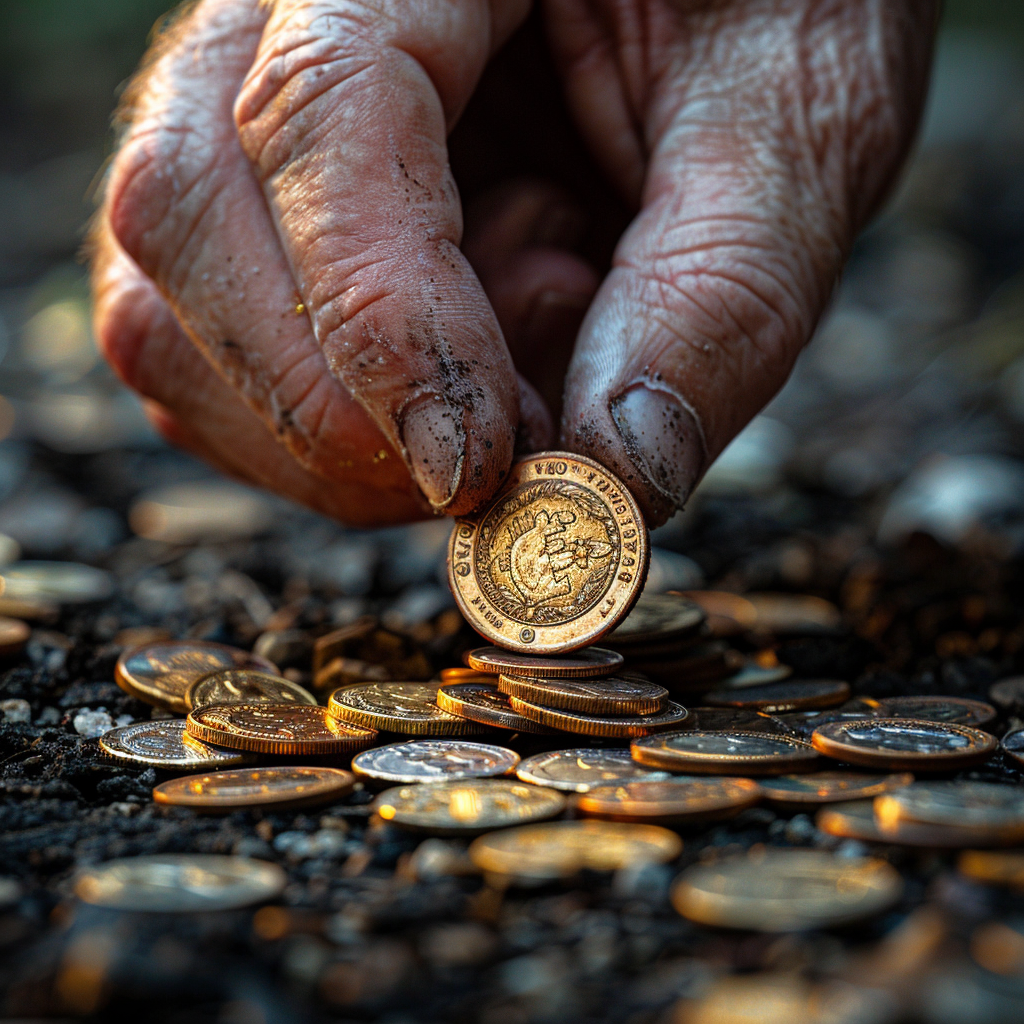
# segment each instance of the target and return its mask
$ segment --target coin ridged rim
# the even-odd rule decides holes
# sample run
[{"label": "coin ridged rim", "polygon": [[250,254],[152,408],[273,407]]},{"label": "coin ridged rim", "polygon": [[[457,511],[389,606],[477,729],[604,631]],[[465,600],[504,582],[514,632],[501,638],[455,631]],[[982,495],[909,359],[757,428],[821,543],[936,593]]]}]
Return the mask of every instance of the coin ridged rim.
[{"label": "coin ridged rim", "polygon": [[[314,706],[318,704],[317,698],[304,687],[284,677],[259,670],[242,668],[220,668],[205,674],[197,679],[185,692],[184,701],[189,711],[198,706],[209,706],[213,704],[254,703],[262,702],[271,703],[299,703]],[[279,690],[292,694],[298,698],[294,701],[263,701],[241,700],[237,697],[232,699],[204,700],[197,703],[196,698],[204,686],[209,686],[212,679],[226,674],[242,674],[262,676],[273,681]]]},{"label": "coin ridged rim", "polygon": [[[705,730],[699,729],[667,733],[660,733],[632,741],[631,748],[632,757],[641,764],[672,771],[701,774],[787,774],[792,769],[819,763],[818,753],[810,744],[795,737],[773,733],[744,730]],[[789,751],[755,755],[727,754],[652,748],[650,744],[657,741],[666,741],[676,735],[689,738],[698,735],[719,736],[729,738],[750,738],[763,742],[767,740],[785,747]]]},{"label": "coin ridged rim", "polygon": [[[768,779],[761,783],[766,799],[777,804],[817,805],[848,802],[856,800],[869,799],[904,787],[914,782],[913,773],[904,772],[879,775],[864,774],[865,785],[855,790],[839,790],[833,793],[824,793],[782,789],[777,784],[786,776]],[[832,770],[824,770],[820,772],[789,776],[796,779],[813,781],[816,775],[820,776],[837,774],[853,776],[861,773]]]},{"label": "coin ridged rim", "polygon": [[[635,762],[630,756],[629,748],[571,748],[542,752],[523,759],[520,763],[516,773],[521,780],[532,784],[557,789],[562,792],[585,793],[596,786],[613,785],[624,782],[639,781],[664,781],[672,777],[670,773],[657,769],[647,769]],[[535,769],[546,759],[553,760],[562,760],[568,757],[578,759],[583,756],[610,754],[622,754],[629,759],[629,764],[639,773],[633,777],[623,776],[618,779],[598,780],[592,784],[584,782],[573,782],[561,779],[549,779],[535,773]]]},{"label": "coin ridged rim", "polygon": [[377,737],[377,731],[356,726],[332,718],[333,725],[353,730],[348,736],[336,735],[314,740],[299,739],[277,740],[239,731],[234,732],[212,726],[202,721],[201,716],[223,711],[233,707],[258,709],[263,712],[275,707],[286,708],[293,712],[299,709],[322,713],[325,729],[329,729],[327,709],[320,706],[256,704],[252,705],[211,705],[190,711],[186,719],[186,728],[190,734],[203,741],[216,745],[274,755],[311,755],[343,753],[359,750],[373,743]]},{"label": "coin ridged rim", "polygon": [[[245,765],[252,762],[252,754],[239,750],[229,750],[217,745],[208,744],[189,734],[184,720],[146,720],[117,727],[99,737],[98,744],[103,753],[119,762],[141,765],[166,770],[193,769],[200,772],[221,767],[228,768]],[[187,749],[190,742],[194,744],[195,754],[194,758],[172,758],[160,759],[139,754],[120,744],[125,735],[168,728],[182,730],[182,745]],[[212,756],[202,757],[202,751],[209,751]]]},{"label": "coin ridged rim", "polygon": [[[974,727],[908,718],[877,718],[873,717],[825,724],[815,729],[811,737],[811,743],[821,754],[846,763],[917,771],[942,770],[949,765],[967,765],[987,761],[999,746],[998,741],[988,733]],[[923,730],[945,731],[966,738],[971,744],[970,748],[940,752],[889,751],[846,743],[832,734],[841,733],[858,724],[865,726],[899,728],[917,727]]]},{"label": "coin ridged rim", "polygon": [[440,707],[451,715],[456,715],[482,725],[518,732],[525,732],[538,735],[547,735],[551,731],[544,726],[516,712],[510,707],[506,710],[467,701],[458,693],[453,691],[457,688],[485,687],[498,693],[502,692],[496,686],[471,682],[443,684],[438,690],[437,700]]},{"label": "coin ridged rim", "polygon": [[[760,710],[772,713],[778,713],[803,710],[825,710],[841,705],[849,698],[851,691],[849,684],[841,680],[785,680],[734,689],[719,686],[705,694],[703,698],[709,706]],[[787,687],[795,689],[790,696],[758,696],[751,691],[766,691],[773,687]],[[802,688],[809,690],[817,683],[819,692],[800,695],[797,691]],[[824,684],[829,684],[829,689],[820,692]]]},{"label": "coin ridged rim", "polygon": [[535,704],[510,695],[510,703],[515,711],[545,726],[562,731],[594,736],[620,738],[645,736],[650,733],[682,724],[688,715],[687,709],[674,701],[667,701],[665,709],[653,715],[603,717],[576,712],[570,713],[560,709]]},{"label": "coin ridged rim", "polygon": [[552,657],[532,658],[526,651],[510,651],[494,646],[472,649],[465,655],[470,669],[493,676],[501,674],[573,679],[598,678],[614,674],[624,664],[624,656],[618,652],[598,646],[592,646],[562,657]]},{"label": "coin ridged rim", "polygon": [[[502,674],[498,676],[497,688],[507,695],[555,709],[577,711],[587,714],[609,714],[640,715],[655,714],[664,709],[669,699],[669,690],[653,682],[642,683],[630,680],[633,685],[645,687],[650,691],[648,697],[615,697],[614,686],[619,677],[612,676],[597,680],[563,680],[515,676]],[[571,685],[578,682],[595,683],[610,686],[607,697],[587,696],[572,692]]]},{"label": "coin ridged rim", "polygon": [[[154,802],[166,805],[188,807],[198,810],[227,810],[254,807],[294,807],[324,803],[339,799],[352,791],[357,779],[351,772],[331,767],[309,766],[289,766],[285,767],[259,767],[200,773],[170,780],[153,787]],[[249,793],[232,797],[191,793],[188,789],[200,779],[223,783],[235,776],[255,777],[249,785],[259,786],[258,776],[289,771],[308,773],[315,778],[308,792]]]},{"label": "coin ridged rim", "polygon": [[[519,754],[508,748],[493,744],[486,744],[472,741],[417,739],[371,748],[361,752],[352,759],[351,769],[357,776],[375,781],[403,785],[437,781],[452,781],[461,779],[498,777],[515,771],[521,762]],[[426,778],[422,776],[402,775],[368,767],[366,761],[373,755],[381,751],[399,750],[404,746],[434,744],[453,746],[457,748],[473,748],[470,753],[481,751],[489,753],[498,763],[495,770],[446,774],[438,777]]]},{"label": "coin ridged rim", "polygon": [[[448,580],[456,602],[467,621],[476,631],[498,646],[525,653],[560,654],[584,648],[611,632],[627,615],[641,594],[650,561],[650,547],[647,527],[640,509],[628,488],[615,475],[595,461],[573,453],[555,451],[536,454],[515,461],[503,486],[486,508],[473,517],[455,520],[448,549]],[[492,508],[518,487],[529,483],[563,479],[591,489],[608,502],[622,537],[618,558],[610,573],[608,586],[587,610],[569,620],[553,624],[522,625],[494,606],[477,582],[472,555],[479,540],[479,529]],[[574,480],[572,474],[589,475],[585,482]],[[627,550],[627,542],[636,545],[636,552]],[[603,489],[593,484],[595,479],[606,485]]]},{"label": "coin ridged rim", "polygon": [[[706,776],[696,777],[676,776],[666,780],[632,780],[596,786],[576,798],[575,804],[580,813],[605,820],[624,821],[701,822],[733,815],[759,802],[763,795],[760,785],[752,779],[734,776]],[[679,788],[679,794],[674,798],[644,800],[641,794],[635,799],[617,800],[614,795],[646,785]],[[684,792],[687,786],[698,783],[702,786],[718,786],[722,791],[719,795],[698,800],[687,800]]]},{"label": "coin ridged rim", "polygon": [[[969,722],[956,722],[950,723],[940,722],[940,724],[957,724],[982,729],[996,719],[998,712],[994,706],[986,702],[970,698],[925,695],[921,696],[904,695],[879,699],[879,717],[890,718],[909,717],[896,714],[887,713],[887,709],[903,701],[916,701],[928,704],[945,704],[958,706],[981,717]],[[933,719],[915,719],[923,721],[936,721]]]},{"label": "coin ridged rim", "polygon": [[[331,716],[340,721],[381,731],[418,736],[460,736],[480,734],[479,724],[467,718],[453,715],[438,705],[436,713],[432,711],[416,719],[400,713],[389,714],[351,707],[340,699],[339,695],[371,686],[378,687],[387,686],[388,683],[358,684],[337,689],[329,697],[327,711]],[[404,684],[434,687],[434,683],[414,684]]]}]

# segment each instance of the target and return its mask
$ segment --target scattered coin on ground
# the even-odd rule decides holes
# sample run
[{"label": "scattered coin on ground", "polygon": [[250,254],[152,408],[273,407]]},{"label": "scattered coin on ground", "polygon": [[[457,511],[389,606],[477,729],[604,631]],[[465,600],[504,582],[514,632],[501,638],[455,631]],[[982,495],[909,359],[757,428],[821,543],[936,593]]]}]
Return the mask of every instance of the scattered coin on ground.
[{"label": "scattered coin on ground", "polygon": [[695,777],[679,776],[662,781],[632,781],[594,787],[576,799],[576,808],[585,816],[617,821],[640,821],[655,824],[692,824],[730,817],[761,800],[761,788],[751,779],[726,777]]},{"label": "scattered coin on ground", "polygon": [[908,821],[926,824],[968,827],[974,826],[1015,832],[1019,838],[1024,839],[1024,791],[1015,786],[980,782],[943,782],[918,783],[876,798],[874,808],[876,819],[885,827],[888,823]]},{"label": "scattered coin on ground", "polygon": [[139,721],[113,729],[99,737],[99,747],[108,755],[124,762],[167,770],[190,770],[199,771],[242,765],[252,760],[252,756],[242,751],[226,749],[205,743],[187,734],[184,720]]},{"label": "scattered coin on ground", "polygon": [[590,647],[571,654],[558,657],[535,656],[506,650],[496,647],[482,647],[468,652],[466,658],[470,669],[494,675],[502,674],[540,676],[552,678],[593,678],[610,675],[623,664],[623,656],[617,652],[598,647]]},{"label": "scattered coin on ground", "polygon": [[770,713],[789,712],[799,710],[829,708],[843,703],[850,696],[850,687],[846,682],[837,680],[788,680],[779,682],[748,686],[740,689],[720,687],[705,694],[703,699],[711,706],[759,709]]},{"label": "scattered coin on ground", "polygon": [[638,647],[653,643],[662,643],[692,634],[700,627],[705,617],[701,608],[690,600],[675,594],[645,594],[640,597],[627,617],[606,639],[607,643],[619,648],[633,650]]},{"label": "scattered coin on ground", "polygon": [[520,677],[500,675],[497,684],[499,689],[508,695],[547,707],[594,714],[629,715],[654,714],[664,709],[668,698],[668,690],[652,682],[635,678],[612,676],[597,680],[553,679]]},{"label": "scattered coin on ground", "polygon": [[542,753],[523,759],[517,770],[517,776],[523,781],[568,792],[584,793],[597,786],[633,781],[660,781],[670,777],[669,773],[646,768],[633,760],[628,749],[577,748]]},{"label": "scattered coin on ground", "polygon": [[0,657],[5,658],[13,657],[21,652],[31,635],[31,629],[28,624],[18,619],[0,615]]},{"label": "scattered coin on ground", "polygon": [[241,669],[221,669],[200,677],[185,693],[185,702],[189,709],[215,704],[260,703],[284,704],[289,703],[316,705],[317,699],[303,687],[280,676],[260,671]]},{"label": "scattered coin on ground", "polygon": [[773,775],[813,768],[820,761],[817,752],[808,744],[794,737],[764,732],[736,731],[689,730],[655,735],[632,741],[631,749],[632,757],[643,765],[679,772],[728,775]]},{"label": "scattered coin on ground", "polygon": [[918,720],[942,722],[984,728],[996,718],[996,708],[984,702],[965,698],[938,696],[902,696],[882,699],[878,703],[877,716],[885,718],[909,718]]},{"label": "scattered coin on ground", "polygon": [[759,630],[780,635],[807,635],[836,633],[842,625],[842,617],[837,607],[829,601],[814,596],[779,593],[749,593],[743,596],[753,605],[757,616],[755,626]]},{"label": "scattered coin on ground", "polygon": [[523,716],[513,709],[507,695],[494,686],[493,675],[488,683],[460,683],[444,684],[438,689],[437,700],[440,707],[449,713],[484,726],[519,732],[538,734],[549,734],[551,730]]},{"label": "scattered coin on ground", "polygon": [[1005,754],[1017,762],[1024,763],[1024,730],[1019,730],[1008,733],[1003,737],[1000,745]]},{"label": "scattered coin on ground", "polygon": [[108,598],[114,591],[113,577],[106,571],[79,563],[47,561],[25,561],[6,566],[3,570],[4,587],[3,596],[6,601],[45,602],[60,604],[90,603]]},{"label": "scattered coin on ground", "polygon": [[783,722],[781,718],[761,711],[745,709],[698,707],[687,708],[689,713],[685,724],[686,728],[713,731],[739,731],[772,732],[793,735],[795,731]]},{"label": "scattered coin on ground", "polygon": [[351,768],[357,775],[377,781],[402,784],[505,775],[513,771],[520,762],[519,754],[504,747],[455,739],[435,740],[424,739],[391,744],[364,751],[352,759]]},{"label": "scattered coin on ground", "polygon": [[721,689],[739,690],[749,687],[756,687],[771,683],[781,682],[789,678],[792,674],[792,668],[786,665],[779,664],[768,667],[764,667],[754,662],[747,662],[742,669],[722,681]]},{"label": "scattered coin on ground", "polygon": [[265,495],[232,483],[217,480],[188,482],[157,488],[146,492],[133,503],[128,516],[133,532],[142,537],[170,544],[191,544],[251,537],[267,529],[274,521],[273,507]]},{"label": "scattered coin on ground", "polygon": [[757,613],[754,605],[743,596],[723,591],[690,591],[679,591],[679,594],[699,606],[705,614],[706,629],[711,635],[727,637],[752,629],[756,625]]},{"label": "scattered coin on ground", "polygon": [[915,780],[911,773],[901,773],[881,775],[839,770],[826,770],[797,775],[782,776],[766,779],[761,784],[765,797],[773,803],[794,807],[868,799],[909,785]]},{"label": "scattered coin on ground", "polygon": [[361,683],[335,690],[329,698],[328,711],[337,719],[367,728],[414,735],[471,735],[481,731],[476,723],[449,713],[437,705],[438,684],[434,683],[406,682],[383,682],[379,683]]},{"label": "scattered coin on ground", "polygon": [[987,884],[1004,886],[1014,889],[1024,889],[1024,852],[1014,851],[991,851],[965,850],[958,859],[957,866],[960,873],[973,880]]},{"label": "scattered coin on ground", "polygon": [[187,807],[202,811],[228,811],[241,808],[264,807],[300,807],[336,801],[351,792],[356,779],[350,772],[328,767],[259,767],[189,776],[168,781],[153,788],[153,798],[156,803]]},{"label": "scattered coin on ground", "polygon": [[621,738],[643,736],[658,730],[675,727],[684,722],[687,716],[687,710],[675,702],[667,701],[664,709],[656,713],[643,715],[595,715],[547,707],[510,696],[510,704],[515,711],[532,720],[553,729],[594,736]]}]

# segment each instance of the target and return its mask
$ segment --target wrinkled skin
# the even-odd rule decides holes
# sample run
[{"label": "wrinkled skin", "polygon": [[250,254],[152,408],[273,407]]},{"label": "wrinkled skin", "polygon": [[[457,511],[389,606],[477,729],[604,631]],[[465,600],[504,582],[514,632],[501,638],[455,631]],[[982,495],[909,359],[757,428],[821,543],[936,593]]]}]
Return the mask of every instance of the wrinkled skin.
[{"label": "wrinkled skin", "polygon": [[[517,448],[559,446],[594,457],[624,478],[654,525],[682,506],[707,464],[782,385],[827,302],[853,238],[886,193],[912,139],[924,94],[937,9],[933,0],[547,0],[531,13],[529,0],[199,0],[163,32],[121,104],[122,142],[111,166],[92,241],[97,337],[119,374],[144,396],[152,419],[166,436],[223,469],[352,524],[368,525],[475,509],[499,486]],[[527,170],[568,146],[563,180],[500,180],[517,169],[497,158],[511,136]],[[582,224],[615,223],[616,209],[626,215],[606,265],[581,242]],[[447,141],[469,156],[475,190],[465,218]],[[561,404],[561,441],[555,441],[550,408]],[[474,115],[474,95],[487,92],[491,106]],[[516,46],[531,30],[540,42],[531,50]],[[564,111],[565,128],[551,129],[553,111]]]}]

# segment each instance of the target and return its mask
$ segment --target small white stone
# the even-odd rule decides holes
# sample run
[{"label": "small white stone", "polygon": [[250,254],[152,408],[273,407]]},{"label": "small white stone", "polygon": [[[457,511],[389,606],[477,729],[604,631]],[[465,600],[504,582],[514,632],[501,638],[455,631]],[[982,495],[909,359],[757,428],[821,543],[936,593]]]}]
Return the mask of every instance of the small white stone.
[{"label": "small white stone", "polygon": [[134,719],[133,716],[126,714],[122,714],[117,718],[115,723],[117,727],[122,727],[133,723]]},{"label": "small white stone", "polygon": [[104,707],[93,710],[84,708],[76,713],[73,719],[73,725],[77,733],[88,739],[96,738],[111,730],[114,726],[111,717]]},{"label": "small white stone", "polygon": [[0,702],[0,712],[2,712],[4,721],[11,723],[27,723],[31,721],[31,707],[28,701],[21,699],[8,699]]}]

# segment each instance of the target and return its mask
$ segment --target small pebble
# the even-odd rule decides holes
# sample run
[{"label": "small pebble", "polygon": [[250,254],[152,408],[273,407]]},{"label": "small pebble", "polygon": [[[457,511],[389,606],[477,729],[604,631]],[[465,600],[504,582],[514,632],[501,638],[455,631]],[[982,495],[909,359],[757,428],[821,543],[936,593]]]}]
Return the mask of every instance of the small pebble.
[{"label": "small pebble", "polygon": [[0,703],[0,712],[2,712],[4,721],[10,723],[29,723],[31,720],[31,706],[27,700],[14,698],[5,700]]},{"label": "small pebble", "polygon": [[114,728],[114,722],[105,708],[93,709],[82,709],[74,716],[72,723],[76,732],[88,739],[95,739]]}]

